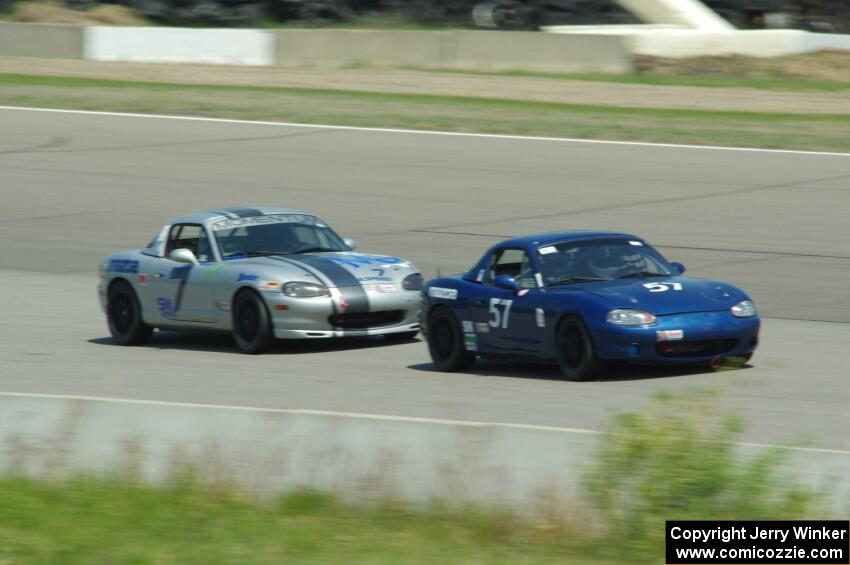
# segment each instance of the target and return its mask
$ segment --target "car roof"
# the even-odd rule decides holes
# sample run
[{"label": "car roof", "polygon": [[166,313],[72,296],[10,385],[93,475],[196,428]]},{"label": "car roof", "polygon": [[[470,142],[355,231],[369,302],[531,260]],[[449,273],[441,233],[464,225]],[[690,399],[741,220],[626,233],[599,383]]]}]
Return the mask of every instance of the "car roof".
[{"label": "car roof", "polygon": [[634,239],[642,239],[630,234],[622,232],[591,230],[569,230],[565,231],[560,231],[540,233],[514,237],[503,241],[494,247],[526,247],[544,245],[563,241],[579,239],[586,239],[600,237],[624,237]]},{"label": "car roof", "polygon": [[204,224],[224,219],[233,219],[274,214],[302,214],[312,216],[315,215],[308,211],[300,209],[276,207],[247,207],[243,208],[232,207],[228,208],[220,208],[183,215],[173,219],[167,223],[171,225],[182,223],[195,223]]}]

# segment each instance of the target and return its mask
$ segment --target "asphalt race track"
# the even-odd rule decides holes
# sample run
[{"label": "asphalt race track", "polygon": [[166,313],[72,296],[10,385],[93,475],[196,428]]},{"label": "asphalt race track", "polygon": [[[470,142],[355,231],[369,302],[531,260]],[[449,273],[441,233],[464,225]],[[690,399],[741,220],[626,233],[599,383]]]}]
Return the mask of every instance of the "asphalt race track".
[{"label": "asphalt race track", "polygon": [[[635,407],[654,392],[718,384],[727,403],[750,421],[745,440],[850,450],[850,156],[430,134],[0,109],[0,391],[100,396],[247,406],[315,409],[598,429],[612,412]],[[761,347],[750,368],[719,372],[619,370],[596,382],[571,383],[558,380],[555,369],[528,365],[480,364],[469,374],[434,373],[423,341],[391,346],[378,339],[337,344],[314,342],[258,357],[240,355],[227,337],[159,333],[148,347],[124,348],[111,345],[95,291],[97,262],[108,251],[141,246],[170,217],[198,209],[266,204],[301,207],[316,211],[342,234],[357,239],[361,249],[414,259],[426,276],[463,270],[500,236],[567,228],[618,229],[643,234],[671,259],[685,262],[691,276],[723,279],[748,289],[765,319]]]}]

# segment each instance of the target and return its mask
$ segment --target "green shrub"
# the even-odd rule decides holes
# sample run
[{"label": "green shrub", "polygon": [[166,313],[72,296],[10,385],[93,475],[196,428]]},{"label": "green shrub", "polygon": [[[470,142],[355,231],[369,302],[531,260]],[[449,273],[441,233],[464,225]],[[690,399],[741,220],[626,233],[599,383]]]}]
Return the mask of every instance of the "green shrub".
[{"label": "green shrub", "polygon": [[586,495],[601,522],[608,549],[630,560],[658,560],[663,554],[665,520],[686,519],[769,519],[800,518],[809,514],[816,500],[815,493],[790,483],[780,470],[784,454],[776,448],[745,458],[733,441],[742,429],[741,421],[720,411],[718,395],[704,392],[657,396],[643,411],[616,416],[608,433],[601,441],[595,463],[585,478]]}]

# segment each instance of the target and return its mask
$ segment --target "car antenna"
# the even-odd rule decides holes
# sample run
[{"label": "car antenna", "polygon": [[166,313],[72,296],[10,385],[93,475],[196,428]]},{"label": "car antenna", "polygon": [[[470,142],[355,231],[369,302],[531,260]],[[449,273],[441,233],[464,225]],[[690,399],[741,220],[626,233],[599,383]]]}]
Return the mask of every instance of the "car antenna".
[{"label": "car antenna", "polygon": [[437,265],[436,271],[436,275],[438,278],[442,277],[441,270],[442,269],[438,266]]}]

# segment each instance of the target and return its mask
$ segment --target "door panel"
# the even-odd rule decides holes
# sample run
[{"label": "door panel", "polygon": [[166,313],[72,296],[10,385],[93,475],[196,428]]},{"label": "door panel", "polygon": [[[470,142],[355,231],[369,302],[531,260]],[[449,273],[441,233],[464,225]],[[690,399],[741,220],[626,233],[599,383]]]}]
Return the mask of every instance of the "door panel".
[{"label": "door panel", "polygon": [[473,318],[479,347],[483,351],[507,353],[512,351],[537,352],[540,348],[540,336],[535,317],[535,311],[538,301],[538,290],[530,290],[522,294],[488,285],[483,285],[474,305],[475,311]]}]

